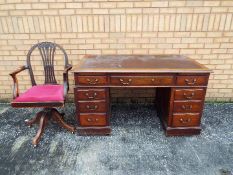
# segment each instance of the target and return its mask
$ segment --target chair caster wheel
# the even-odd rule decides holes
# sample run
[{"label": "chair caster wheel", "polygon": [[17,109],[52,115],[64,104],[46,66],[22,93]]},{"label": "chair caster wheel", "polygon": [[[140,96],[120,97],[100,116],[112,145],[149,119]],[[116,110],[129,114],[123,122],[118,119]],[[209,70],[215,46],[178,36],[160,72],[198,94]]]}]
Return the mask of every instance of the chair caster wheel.
[{"label": "chair caster wheel", "polygon": [[70,133],[75,134],[75,132],[73,131]]}]

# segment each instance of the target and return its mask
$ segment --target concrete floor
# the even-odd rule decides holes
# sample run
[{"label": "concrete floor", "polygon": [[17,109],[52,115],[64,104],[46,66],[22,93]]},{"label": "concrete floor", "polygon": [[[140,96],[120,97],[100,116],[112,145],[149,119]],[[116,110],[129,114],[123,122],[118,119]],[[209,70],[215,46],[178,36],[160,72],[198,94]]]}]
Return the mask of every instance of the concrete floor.
[{"label": "concrete floor", "polygon": [[[156,110],[151,106],[133,105],[135,106],[113,106],[111,122],[113,131],[111,136],[101,136],[87,137],[74,135],[60,128],[54,124],[50,124],[47,129],[38,148],[33,148],[31,144],[31,139],[36,134],[37,126],[29,128],[24,125],[24,120],[33,116],[39,109],[13,109],[8,105],[0,104],[0,175],[15,174],[32,175],[53,174],[60,175],[64,174],[75,175],[176,175],[233,175],[233,104],[206,104],[204,111],[202,122],[203,131],[200,136],[184,137],[165,137],[161,126],[156,114]],[[75,112],[73,104],[68,104],[65,109],[66,116],[65,119],[70,123],[75,123]]]}]

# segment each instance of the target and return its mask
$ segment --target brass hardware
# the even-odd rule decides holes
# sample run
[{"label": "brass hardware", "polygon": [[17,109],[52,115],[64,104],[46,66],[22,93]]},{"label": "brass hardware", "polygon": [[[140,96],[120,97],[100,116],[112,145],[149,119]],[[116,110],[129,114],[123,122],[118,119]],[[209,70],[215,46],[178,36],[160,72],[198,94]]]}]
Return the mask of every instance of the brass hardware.
[{"label": "brass hardware", "polygon": [[154,84],[154,81],[156,83],[160,83],[161,81],[161,79],[152,78],[151,80]]},{"label": "brass hardware", "polygon": [[185,79],[186,84],[189,85],[195,85],[197,81],[197,79],[195,77],[193,80]]},{"label": "brass hardware", "polygon": [[191,110],[192,109],[192,105],[182,105],[182,109],[187,110]]},{"label": "brass hardware", "polygon": [[95,98],[97,95],[96,91],[95,93],[94,91],[93,96],[90,96],[88,92],[84,95],[86,95],[88,99],[95,99]]},{"label": "brass hardware", "polygon": [[90,122],[95,122],[93,121],[97,122],[100,120],[98,118],[94,119],[90,118],[87,118],[87,121]]},{"label": "brass hardware", "polygon": [[93,111],[94,109],[95,111],[98,107],[98,105],[90,106],[91,105],[86,105],[86,108]]},{"label": "brass hardware", "polygon": [[189,95],[184,92],[183,96],[187,99],[192,99],[194,97],[195,93],[193,92],[188,96]]},{"label": "brass hardware", "polygon": [[119,79],[122,85],[129,85],[132,81],[132,79],[128,79],[128,82],[126,82],[122,79]]},{"label": "brass hardware", "polygon": [[179,121],[184,124],[187,123],[191,122],[191,119],[190,118],[186,119],[186,120],[181,118]]},{"label": "brass hardware", "polygon": [[90,79],[88,78],[86,79],[88,83],[94,85],[98,83],[99,79]]},{"label": "brass hardware", "polygon": [[87,118],[88,123],[89,122],[90,122],[94,121],[90,118]]}]

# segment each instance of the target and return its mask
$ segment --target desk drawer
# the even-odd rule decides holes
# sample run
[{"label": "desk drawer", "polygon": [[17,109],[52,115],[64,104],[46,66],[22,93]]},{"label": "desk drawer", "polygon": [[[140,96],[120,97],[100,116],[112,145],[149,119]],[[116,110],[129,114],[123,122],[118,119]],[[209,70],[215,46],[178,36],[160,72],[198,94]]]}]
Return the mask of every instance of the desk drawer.
[{"label": "desk drawer", "polygon": [[173,114],[172,125],[172,126],[177,127],[183,127],[198,126],[200,125],[200,117],[199,113],[195,114]]},{"label": "desk drawer", "polygon": [[105,126],[107,124],[106,115],[107,114],[80,114],[79,118],[79,122],[81,126]]},{"label": "desk drawer", "polygon": [[203,89],[175,89],[174,92],[174,99],[177,100],[201,100],[203,99],[205,94],[205,90]]},{"label": "desk drawer", "polygon": [[183,113],[198,113],[202,111],[202,101],[194,102],[183,102],[175,101],[174,104],[174,110],[173,110],[174,112]]},{"label": "desk drawer", "polygon": [[159,85],[164,86],[173,85],[174,79],[174,77],[172,76],[111,76],[111,85],[122,86],[152,86]]},{"label": "desk drawer", "polygon": [[105,89],[75,89],[76,99],[76,101],[85,100],[104,100],[106,97],[106,93]]},{"label": "desk drawer", "polygon": [[178,76],[177,79],[176,83],[177,85],[186,86],[206,86],[208,82],[208,77],[206,76]]},{"label": "desk drawer", "polygon": [[105,113],[107,109],[106,106],[106,102],[104,101],[79,101],[77,102],[78,108],[78,112],[83,113],[96,113],[100,112]]},{"label": "desk drawer", "polygon": [[108,81],[107,80],[107,76],[75,76],[75,84],[78,85],[86,85],[91,86],[91,85],[95,86],[102,85],[106,85]]}]

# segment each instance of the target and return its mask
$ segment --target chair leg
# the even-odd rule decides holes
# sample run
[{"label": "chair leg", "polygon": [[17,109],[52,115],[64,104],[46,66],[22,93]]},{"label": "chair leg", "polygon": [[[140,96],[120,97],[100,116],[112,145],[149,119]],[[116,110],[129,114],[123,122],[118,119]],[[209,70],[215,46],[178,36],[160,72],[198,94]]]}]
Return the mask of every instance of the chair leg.
[{"label": "chair leg", "polygon": [[43,111],[39,112],[35,115],[36,116],[31,119],[27,119],[25,120],[25,124],[30,127],[34,124],[39,123],[41,116],[43,113]]},{"label": "chair leg", "polygon": [[66,123],[65,122],[62,118],[61,114],[54,108],[52,110],[52,119],[57,122],[60,126],[68,130],[73,133],[75,132],[75,127],[71,126]]},{"label": "chair leg", "polygon": [[34,146],[35,148],[39,142],[42,135],[44,131],[45,127],[47,124],[49,117],[50,113],[44,112],[43,113],[40,118],[39,128],[36,135],[33,139],[32,143]]},{"label": "chair leg", "polygon": [[46,108],[42,111],[36,114],[36,116],[30,120],[26,120],[25,123],[29,126],[33,125],[31,124],[39,123],[39,128],[35,137],[33,138],[32,143],[34,146],[35,147],[37,146],[40,140],[40,139],[44,132],[46,126],[49,120],[51,119],[61,126],[62,127],[72,132],[73,134],[75,131],[75,127],[71,126],[64,122],[64,120],[62,118],[62,114],[61,114],[54,108]]}]

